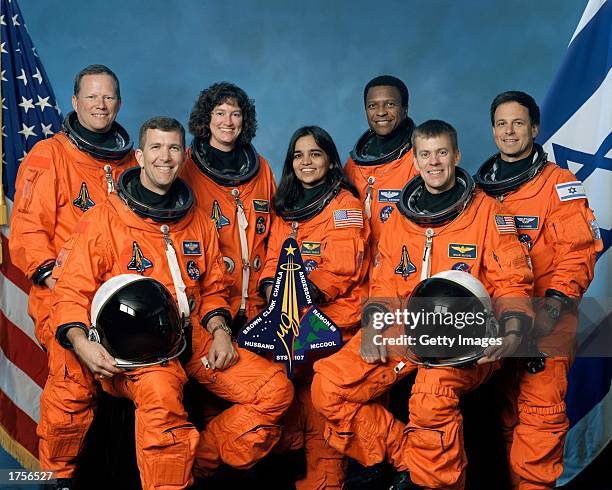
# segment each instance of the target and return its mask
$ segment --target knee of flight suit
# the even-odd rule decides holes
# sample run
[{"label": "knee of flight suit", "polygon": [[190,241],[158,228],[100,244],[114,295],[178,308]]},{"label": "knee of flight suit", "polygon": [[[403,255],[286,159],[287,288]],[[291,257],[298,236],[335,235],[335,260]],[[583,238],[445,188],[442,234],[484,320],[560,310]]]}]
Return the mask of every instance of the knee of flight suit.
[{"label": "knee of flight suit", "polygon": [[430,385],[423,383],[415,383],[409,403],[410,407],[410,420],[407,428],[406,451],[408,466],[414,483],[430,488],[462,488],[465,475],[466,459],[463,445],[462,418],[459,408],[459,398],[456,392],[448,386]]},{"label": "knee of flight suit", "polygon": [[69,377],[49,376],[40,400],[40,419],[36,434],[40,437],[39,446],[39,455],[42,469],[56,471],[58,477],[71,477],[76,467],[75,460],[83,444],[85,437],[93,419],[93,411],[95,403],[96,389],[95,385],[86,386],[75,382]]},{"label": "knee of flight suit", "polygon": [[311,385],[311,398],[314,408],[327,420],[332,423],[347,417],[349,409],[355,406],[355,403],[345,401],[339,393],[339,388],[331,381],[322,374],[315,372]]},{"label": "knee of flight suit", "polygon": [[144,489],[172,485],[184,487],[191,483],[191,471],[199,438],[199,434],[195,427],[187,420],[187,415],[182,403],[182,390],[187,378],[178,362],[172,361],[168,365],[145,368],[125,377],[123,381],[126,386],[124,391],[128,391],[136,406],[136,441],[138,460]]}]

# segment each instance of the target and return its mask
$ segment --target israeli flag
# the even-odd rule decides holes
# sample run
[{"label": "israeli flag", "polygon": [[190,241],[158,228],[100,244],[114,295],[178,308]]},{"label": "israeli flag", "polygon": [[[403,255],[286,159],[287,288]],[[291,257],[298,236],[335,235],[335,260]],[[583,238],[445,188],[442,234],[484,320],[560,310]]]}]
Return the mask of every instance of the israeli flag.
[{"label": "israeli flag", "polygon": [[[550,160],[572,171],[583,185],[600,227],[604,248],[597,261],[594,280],[585,296],[604,299],[610,296],[612,277],[612,258],[610,254],[612,219],[612,77],[612,0],[590,0],[568,47],[567,54],[542,106],[542,122],[538,138],[547,152]],[[612,358],[584,358],[577,358],[570,372],[567,405],[570,429],[565,445],[564,472],[556,485],[565,485],[590,464],[612,439]],[[603,309],[599,318],[590,319],[596,327],[611,313]],[[568,189],[559,189],[564,196],[571,198]]]}]

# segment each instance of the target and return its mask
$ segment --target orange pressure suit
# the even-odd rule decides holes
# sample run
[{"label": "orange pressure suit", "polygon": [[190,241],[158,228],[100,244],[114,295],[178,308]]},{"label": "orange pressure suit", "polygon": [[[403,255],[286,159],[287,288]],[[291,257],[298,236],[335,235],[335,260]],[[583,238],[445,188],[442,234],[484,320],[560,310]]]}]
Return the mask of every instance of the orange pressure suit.
[{"label": "orange pressure suit", "polygon": [[[36,336],[42,346],[46,348],[52,335],[48,321],[51,304],[51,292],[42,282],[51,272],[55,260],[62,246],[70,236],[79,220],[86,210],[103,202],[110,191],[109,186],[125,168],[137,165],[130,144],[121,159],[97,159],[85,151],[78,148],[64,131],[48,139],[38,142],[28,154],[19,168],[16,183],[15,202],[11,216],[10,251],[13,262],[33,281],[29,296],[28,314],[34,319]],[[109,172],[104,171],[109,164]]]},{"label": "orange pressure suit", "polygon": [[[462,419],[459,407],[459,397],[487,380],[499,364],[487,364],[466,368],[439,367],[419,369],[410,400],[410,422],[406,427],[392,416],[376,399],[400,379],[416,369],[416,365],[404,357],[400,349],[389,352],[387,364],[368,364],[360,356],[361,332],[337,353],[316,363],[312,391],[313,403],[326,419],[326,439],[332,447],[368,466],[387,460],[399,471],[409,470],[413,482],[428,488],[462,488],[465,476],[466,458],[463,446]],[[422,278],[449,269],[469,271],[483,283],[494,299],[497,317],[531,315],[530,305],[526,300],[531,292],[532,275],[522,248],[515,233],[500,232],[496,225],[495,201],[477,190],[465,210],[459,207],[457,217],[436,227],[418,224],[407,218],[401,208],[390,217],[381,234],[370,283],[370,302],[404,308],[412,291]],[[430,274],[423,274],[425,251],[427,246],[430,250]],[[403,190],[402,199],[407,190],[423,180],[416,176]],[[457,175],[469,184],[470,176],[457,167]],[[464,195],[468,200],[470,193],[467,184]]]},{"label": "orange pressure suit", "polygon": [[[137,273],[153,276],[175,294],[175,288],[166,256],[166,244],[169,240],[176,254],[191,311],[192,337],[192,356],[183,368],[177,361],[149,368],[136,369],[103,382],[103,388],[111,394],[128,397],[136,403],[136,446],[143,488],[186,488],[192,481],[191,468],[195,454],[195,473],[207,476],[223,462],[238,468],[249,467],[266,454],[279,439],[281,430],[276,423],[290,405],[293,391],[281,368],[250,352],[239,349],[239,363],[219,373],[207,367],[203,357],[211,347],[212,338],[203,326],[214,314],[229,317],[226,272],[218,247],[214,225],[202,211],[191,206],[174,220],[165,222],[169,229],[166,236],[159,226],[163,224],[138,215],[114,193],[104,205],[98,207],[82,219],[73,238],[64,246],[54,272],[58,279],[54,294],[52,321],[59,342],[54,342],[50,354],[51,370],[41,401],[41,423],[39,427],[42,467],[56,471],[59,477],[70,477],[74,469],[74,461],[93,416],[93,399],[96,387],[92,375],[69,348],[64,333],[70,327],[85,328],[89,323],[89,308],[94,294],[102,282],[118,274]],[[182,388],[187,379],[185,371],[212,392],[234,404],[211,421],[200,435],[188,420],[182,404]],[[140,170],[135,169],[122,175],[118,183],[121,194],[123,177]],[[177,182],[190,192],[185,183]]]},{"label": "orange pressure suit", "polygon": [[[364,260],[369,232],[368,223],[364,221],[359,200],[348,191],[336,184],[320,201],[328,200],[328,204],[311,217],[300,219],[278,211],[280,218],[275,219],[270,233],[266,263],[261,275],[262,282],[274,277],[282,244],[292,233],[299,246],[309,280],[322,296],[321,302],[315,301],[322,312],[330,318],[342,331],[344,341],[349,340],[360,324],[362,290],[368,262]],[[323,434],[325,420],[314,410],[310,394],[311,369],[307,368],[308,372],[298,377],[296,400],[290,410],[284,436],[281,445],[285,446],[286,440],[299,441],[296,445],[305,447],[307,466],[305,478],[296,482],[296,488],[306,490],[321,488],[341,488],[345,471],[344,457],[326,444]],[[354,209],[361,216],[360,223],[346,221],[335,212]]]},{"label": "orange pressure suit", "polygon": [[[257,286],[266,252],[265,243],[269,234],[272,215],[271,200],[275,190],[274,177],[267,161],[256,153],[250,144],[247,149],[257,158],[257,163],[251,174],[241,178],[219,175],[210,168],[204,157],[199,155],[193,144],[188,151],[188,158],[180,176],[191,186],[196,197],[197,205],[215,222],[219,237],[219,245],[231,279],[230,300],[232,315],[236,315],[242,309],[247,319],[254,317],[264,306],[263,298],[257,293]],[[241,236],[240,207],[244,212],[246,223],[244,248]],[[244,285],[245,275],[248,271],[248,282]]]},{"label": "orange pressure suit", "polygon": [[373,137],[373,131],[369,130],[360,137],[350,154],[344,168],[345,174],[349,180],[358,190],[366,216],[370,219],[373,244],[379,239],[381,228],[392,213],[396,211],[396,204],[399,200],[399,196],[404,185],[417,174],[414,164],[414,157],[410,139],[414,124],[410,119],[407,125],[409,134],[406,142],[392,153],[378,158],[363,156],[363,148],[367,139]]},{"label": "orange pressure suit", "polygon": [[[546,155],[538,144],[533,166],[540,166],[539,172],[517,185],[496,190],[495,183],[486,177],[498,156],[491,158],[482,166],[477,175],[478,184],[492,196],[497,196],[497,212],[514,215],[519,238],[528,247],[534,274],[534,297],[541,298],[557,293],[576,300],[580,299],[593,278],[596,253],[601,250],[601,239],[595,218],[580,183],[572,173],[546,161]],[[567,376],[573,355],[573,341],[577,320],[575,311],[567,308],[561,315],[550,335],[537,339],[539,349],[552,356],[545,359],[543,371],[530,373],[522,365],[518,372],[518,393],[516,387],[505,395],[512,399],[512,405],[518,404],[518,420],[506,417],[504,422],[510,453],[510,463],[515,487],[524,490],[540,490],[554,487],[563,470],[563,446],[569,423],[566,414],[565,396],[567,389]],[[578,192],[571,192],[571,185]]]}]

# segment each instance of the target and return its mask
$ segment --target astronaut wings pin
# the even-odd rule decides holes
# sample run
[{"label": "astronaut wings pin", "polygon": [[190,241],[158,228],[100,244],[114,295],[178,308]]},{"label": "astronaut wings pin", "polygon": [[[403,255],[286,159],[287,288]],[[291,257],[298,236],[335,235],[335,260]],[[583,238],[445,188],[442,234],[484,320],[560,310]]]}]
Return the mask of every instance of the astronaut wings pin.
[{"label": "astronaut wings pin", "polygon": [[295,363],[305,362],[307,352],[328,349],[336,350],[342,345],[342,338],[340,330],[312,301],[306,278],[306,273],[298,244],[293,238],[288,238],[282,246],[269,303],[266,309],[240,330],[238,338],[239,346],[258,353],[268,352],[272,354],[274,361],[286,363],[288,376],[292,376]]}]

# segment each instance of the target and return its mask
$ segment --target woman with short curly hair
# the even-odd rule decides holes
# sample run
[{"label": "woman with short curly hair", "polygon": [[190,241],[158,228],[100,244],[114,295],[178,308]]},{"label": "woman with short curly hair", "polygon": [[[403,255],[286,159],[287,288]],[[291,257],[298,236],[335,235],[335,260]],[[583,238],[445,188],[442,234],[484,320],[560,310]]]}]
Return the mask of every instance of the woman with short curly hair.
[{"label": "woman with short curly hair", "polygon": [[198,206],[205,210],[215,222],[218,231],[221,252],[231,279],[230,299],[235,333],[245,320],[254,316],[264,307],[263,300],[257,293],[257,285],[262,264],[266,254],[265,247],[271,221],[271,202],[275,189],[274,177],[267,161],[257,153],[251,142],[256,133],[257,126],[255,104],[242,89],[229,82],[219,82],[201,91],[195,103],[189,119],[189,130],[194,137],[189,149],[187,161],[181,175],[193,189]]}]

